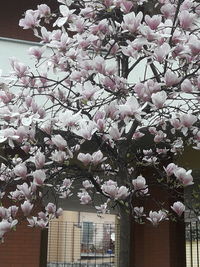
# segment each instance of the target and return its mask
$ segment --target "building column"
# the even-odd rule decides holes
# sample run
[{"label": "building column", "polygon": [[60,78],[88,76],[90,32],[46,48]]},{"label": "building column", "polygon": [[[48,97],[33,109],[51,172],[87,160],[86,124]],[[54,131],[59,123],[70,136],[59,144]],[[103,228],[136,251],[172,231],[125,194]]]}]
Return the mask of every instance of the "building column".
[{"label": "building column", "polygon": [[[137,224],[132,218],[131,229],[131,262],[130,267],[186,267],[185,238],[185,227],[184,218],[178,218],[176,222],[169,220],[163,221],[156,227],[146,220],[146,224]],[[165,207],[168,211],[175,200],[172,200],[170,194],[158,187],[156,188],[150,188],[149,190],[151,194],[146,202],[143,203],[145,209],[149,211],[151,210],[155,211],[159,210],[158,206],[150,199],[153,197],[161,201],[165,202]]]},{"label": "building column", "polygon": [[186,266],[185,253],[185,228],[183,222],[173,222],[168,221],[161,223],[158,227],[154,227],[149,224],[145,224],[141,225],[136,223],[132,223],[132,232],[131,236],[132,240],[131,252],[131,262],[130,266],[133,267],[184,267]]}]

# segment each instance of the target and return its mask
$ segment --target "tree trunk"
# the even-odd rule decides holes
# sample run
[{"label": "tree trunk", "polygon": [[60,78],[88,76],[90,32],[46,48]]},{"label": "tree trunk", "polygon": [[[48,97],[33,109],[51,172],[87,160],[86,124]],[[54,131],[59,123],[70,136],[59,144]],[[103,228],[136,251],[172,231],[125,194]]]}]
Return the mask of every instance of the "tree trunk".
[{"label": "tree trunk", "polygon": [[[132,267],[134,266],[130,266],[130,238],[131,222],[130,209],[128,209],[125,205],[121,204],[119,204],[120,224],[120,228],[119,226],[120,231],[119,250],[119,265],[116,267]],[[127,161],[126,163],[127,157],[127,150],[128,146],[127,146],[126,142],[122,142],[119,148],[120,161],[119,162],[119,174],[117,182],[118,182],[118,186],[125,186],[127,185],[129,181],[127,171]]]},{"label": "tree trunk", "polygon": [[121,206],[119,207],[120,211],[120,228],[119,226],[120,231],[119,250],[119,266],[117,267],[131,267],[130,264],[130,216],[126,211],[124,206]]}]

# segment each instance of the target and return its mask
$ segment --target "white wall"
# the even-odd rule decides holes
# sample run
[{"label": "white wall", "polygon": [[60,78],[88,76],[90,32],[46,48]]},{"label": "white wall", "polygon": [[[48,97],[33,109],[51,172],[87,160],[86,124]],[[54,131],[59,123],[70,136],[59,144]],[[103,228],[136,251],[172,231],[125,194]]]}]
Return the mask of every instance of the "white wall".
[{"label": "white wall", "polygon": [[0,36],[0,68],[3,72],[3,74],[7,74],[5,73],[11,70],[11,69],[9,61],[9,58],[14,57],[18,59],[24,63],[33,66],[34,62],[34,61],[30,59],[30,56],[27,52],[30,47],[34,45],[37,45],[37,43],[18,40],[6,38],[1,38]]}]

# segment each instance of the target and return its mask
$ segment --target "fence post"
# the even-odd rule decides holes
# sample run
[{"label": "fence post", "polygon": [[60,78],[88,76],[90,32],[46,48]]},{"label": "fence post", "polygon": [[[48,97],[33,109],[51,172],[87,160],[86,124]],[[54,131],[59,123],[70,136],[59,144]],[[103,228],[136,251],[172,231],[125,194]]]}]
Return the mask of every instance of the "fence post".
[{"label": "fence post", "polygon": [[114,263],[115,261],[115,267],[119,267],[119,256],[120,240],[120,227],[119,223],[120,223],[118,218],[117,217],[116,215],[115,220],[115,258]]},{"label": "fence post", "polygon": [[48,243],[48,229],[46,228],[44,229],[42,229],[41,232],[40,250],[40,263],[39,267],[46,267],[47,265],[47,259]]}]

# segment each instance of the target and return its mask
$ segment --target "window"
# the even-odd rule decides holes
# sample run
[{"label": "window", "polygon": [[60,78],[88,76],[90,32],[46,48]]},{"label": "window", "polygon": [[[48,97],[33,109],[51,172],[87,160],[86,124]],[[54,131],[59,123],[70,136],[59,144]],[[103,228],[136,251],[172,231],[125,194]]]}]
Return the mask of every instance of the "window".
[{"label": "window", "polygon": [[85,244],[93,244],[94,230],[94,226],[92,222],[83,222],[82,225],[82,243]]}]

